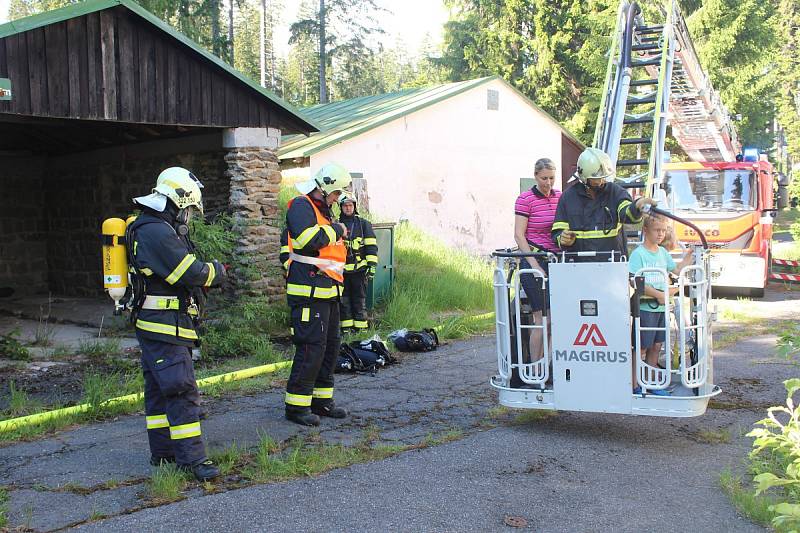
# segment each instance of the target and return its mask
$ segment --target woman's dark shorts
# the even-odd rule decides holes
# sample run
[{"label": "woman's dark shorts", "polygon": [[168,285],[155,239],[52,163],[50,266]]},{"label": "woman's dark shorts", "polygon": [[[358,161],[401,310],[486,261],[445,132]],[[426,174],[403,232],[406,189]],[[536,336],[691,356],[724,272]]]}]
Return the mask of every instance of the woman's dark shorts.
[{"label": "woman's dark shorts", "polygon": [[[542,278],[535,276],[531,273],[525,273],[520,275],[520,282],[528,298],[529,304],[533,312],[537,312],[541,311],[545,308],[547,300],[546,294],[542,292]],[[547,262],[538,258],[523,258],[520,262],[520,269],[536,268],[542,271],[546,276],[548,273]],[[531,267],[529,262],[530,261],[535,265]]]}]

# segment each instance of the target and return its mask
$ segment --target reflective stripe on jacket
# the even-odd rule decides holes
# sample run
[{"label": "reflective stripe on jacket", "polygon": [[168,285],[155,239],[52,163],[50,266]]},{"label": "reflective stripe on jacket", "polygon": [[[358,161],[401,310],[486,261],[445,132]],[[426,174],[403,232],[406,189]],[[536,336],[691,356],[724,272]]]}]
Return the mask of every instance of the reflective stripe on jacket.
[{"label": "reflective stripe on jacket", "polygon": [[[330,216],[321,210],[309,196],[298,196],[289,202],[286,218],[287,226],[281,236],[280,260],[287,274],[287,296],[290,302],[308,298],[325,299],[336,298],[341,295],[343,277],[341,273],[344,268],[346,251],[340,227],[332,225]],[[325,260],[336,267],[328,267],[292,259],[292,254]]]},{"label": "reflective stripe on jacket", "polygon": [[345,273],[365,271],[368,268],[376,266],[378,261],[378,253],[377,240],[373,229],[371,223],[356,214],[350,217],[342,216],[340,222],[344,224],[348,231],[347,237],[345,237],[345,243],[348,249],[347,257],[345,268]]},{"label": "reflective stripe on jacket", "polygon": [[[553,241],[561,248],[569,252],[588,251],[617,251],[624,255],[627,255],[623,225],[627,223],[635,224],[641,222],[641,214],[634,206],[630,195],[621,187],[615,183],[607,183],[595,198],[590,197],[583,183],[578,182],[564,192],[559,200],[552,228]],[[560,236],[565,229],[576,233],[575,243],[570,247],[561,246]]]},{"label": "reflective stripe on jacket", "polygon": [[140,309],[134,326],[147,338],[172,344],[191,346],[197,344],[198,339],[195,322],[190,314],[196,314],[196,309],[191,306],[190,289],[197,287],[219,285],[224,275],[223,267],[217,262],[206,263],[199,261],[169,223],[158,217],[145,212],[131,224],[130,232],[133,242],[132,257],[139,272],[144,280],[146,296],[177,298],[178,305],[167,303],[163,309],[146,308]]}]

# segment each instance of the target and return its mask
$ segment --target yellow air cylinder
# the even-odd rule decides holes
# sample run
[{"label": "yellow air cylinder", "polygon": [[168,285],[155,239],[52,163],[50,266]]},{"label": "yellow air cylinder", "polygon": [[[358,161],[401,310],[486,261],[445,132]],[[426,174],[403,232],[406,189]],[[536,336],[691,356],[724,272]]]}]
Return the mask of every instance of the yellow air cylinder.
[{"label": "yellow air cylinder", "polygon": [[119,311],[122,307],[119,302],[124,297],[128,283],[128,268],[126,252],[123,239],[126,228],[126,222],[119,218],[109,218],[102,223],[102,240],[104,287],[115,303],[116,310]]}]

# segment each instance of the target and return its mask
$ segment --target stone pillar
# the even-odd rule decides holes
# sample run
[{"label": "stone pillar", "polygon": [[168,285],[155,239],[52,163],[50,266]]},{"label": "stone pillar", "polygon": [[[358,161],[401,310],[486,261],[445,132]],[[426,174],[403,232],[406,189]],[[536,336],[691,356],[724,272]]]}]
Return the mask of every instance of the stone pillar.
[{"label": "stone pillar", "polygon": [[238,295],[265,296],[271,301],[279,300],[284,292],[284,278],[279,262],[281,220],[279,220],[278,200],[281,178],[276,152],[280,141],[280,131],[273,128],[236,128],[226,130],[223,135],[223,147],[229,151],[225,157],[227,168],[225,174],[230,180],[230,208],[236,229],[240,234],[237,244],[237,262],[231,274],[234,289]]}]

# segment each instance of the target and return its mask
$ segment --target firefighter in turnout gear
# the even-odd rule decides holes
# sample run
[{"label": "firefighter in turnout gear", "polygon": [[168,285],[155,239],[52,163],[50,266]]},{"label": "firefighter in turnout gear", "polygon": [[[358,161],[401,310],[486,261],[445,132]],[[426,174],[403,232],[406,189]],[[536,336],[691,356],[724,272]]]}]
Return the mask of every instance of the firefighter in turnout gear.
[{"label": "firefighter in turnout gear", "polygon": [[351,182],[349,171],[333,163],[324,166],[310,180],[298,183],[296,187],[301,194],[289,202],[286,218],[286,228],[281,237],[281,262],[287,274],[287,297],[292,328],[292,337],[296,350],[285,397],[285,416],[289,421],[308,426],[320,425],[319,415],[342,419],[347,416],[347,410],[336,406],[333,399],[334,383],[333,373],[340,347],[339,302],[343,288],[346,248],[343,239],[347,237],[347,230],[342,223],[333,222],[330,208]]},{"label": "firefighter in turnout gear", "polygon": [[141,361],[143,371],[145,410],[152,465],[175,462],[181,469],[192,472],[199,481],[216,478],[220,472],[207,457],[201,434],[200,419],[200,401],[190,350],[199,344],[197,329],[198,304],[191,294],[199,288],[220,285],[226,271],[219,261],[203,263],[192,254],[194,247],[188,237],[188,222],[194,210],[202,214],[201,183],[190,171],[172,166],[161,173],[152,194],[133,199],[143,212],[128,226],[126,240],[133,281],[132,319],[142,352]]},{"label": "firefighter in turnout gear", "polygon": [[634,202],[626,190],[614,182],[615,176],[615,168],[609,156],[604,152],[596,148],[587,148],[578,158],[577,165],[578,183],[565,191],[559,200],[551,232],[554,241],[560,248],[570,252],[599,251],[615,251],[622,255],[627,255],[623,223],[635,224],[641,222],[641,211],[645,204],[656,205],[655,201],[650,198],[640,197]]},{"label": "firefighter in turnout gear", "polygon": [[347,247],[347,258],[344,271],[344,291],[342,296],[340,308],[341,320],[340,324],[342,329],[353,328],[357,330],[362,330],[368,328],[368,324],[366,312],[366,292],[368,280],[374,276],[378,258],[377,241],[371,223],[358,215],[355,198],[349,195],[344,194],[338,199],[341,211],[340,222],[345,225],[347,232],[345,243]]}]

